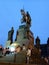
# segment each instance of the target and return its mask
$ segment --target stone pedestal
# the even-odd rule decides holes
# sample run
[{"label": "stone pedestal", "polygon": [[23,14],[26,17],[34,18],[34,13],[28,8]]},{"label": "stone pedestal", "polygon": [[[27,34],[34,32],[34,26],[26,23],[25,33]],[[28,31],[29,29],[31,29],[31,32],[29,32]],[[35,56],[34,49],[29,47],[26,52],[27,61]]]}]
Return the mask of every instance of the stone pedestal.
[{"label": "stone pedestal", "polygon": [[17,38],[17,41],[15,42],[17,42],[21,45],[26,44],[26,46],[29,42],[29,38],[28,40],[27,34],[28,28],[27,29],[26,25],[23,25],[19,26]]}]

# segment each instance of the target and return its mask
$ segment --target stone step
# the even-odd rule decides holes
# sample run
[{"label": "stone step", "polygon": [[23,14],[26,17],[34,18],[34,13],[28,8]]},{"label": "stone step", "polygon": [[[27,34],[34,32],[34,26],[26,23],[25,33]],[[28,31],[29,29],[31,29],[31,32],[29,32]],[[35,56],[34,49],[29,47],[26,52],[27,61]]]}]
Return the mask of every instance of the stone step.
[{"label": "stone step", "polygon": [[7,63],[4,62],[0,63],[0,65],[42,65],[40,64],[21,64],[11,63]]}]

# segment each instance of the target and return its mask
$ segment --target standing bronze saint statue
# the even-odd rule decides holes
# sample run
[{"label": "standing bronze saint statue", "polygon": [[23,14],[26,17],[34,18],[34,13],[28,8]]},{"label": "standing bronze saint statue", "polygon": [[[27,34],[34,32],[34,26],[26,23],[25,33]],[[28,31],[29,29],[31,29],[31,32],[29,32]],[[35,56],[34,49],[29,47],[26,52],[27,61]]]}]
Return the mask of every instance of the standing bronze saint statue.
[{"label": "standing bronze saint statue", "polygon": [[23,22],[21,23],[26,22],[26,25],[27,23],[30,27],[31,25],[31,18],[29,13],[24,11],[25,10],[21,9],[21,13],[23,17],[22,16],[21,22]]},{"label": "standing bronze saint statue", "polygon": [[36,42],[36,46],[39,50],[40,48],[40,40],[38,36],[37,37],[35,41]]},{"label": "standing bronze saint statue", "polygon": [[13,35],[14,31],[13,26],[10,31],[8,33],[8,40],[12,41],[11,42],[12,44],[13,40]]}]

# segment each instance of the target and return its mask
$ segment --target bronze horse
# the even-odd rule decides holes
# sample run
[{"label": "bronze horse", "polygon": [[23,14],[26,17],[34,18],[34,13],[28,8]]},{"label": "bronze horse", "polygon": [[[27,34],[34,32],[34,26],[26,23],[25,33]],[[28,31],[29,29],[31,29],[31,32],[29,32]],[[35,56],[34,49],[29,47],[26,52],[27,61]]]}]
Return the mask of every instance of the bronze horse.
[{"label": "bronze horse", "polygon": [[31,26],[31,18],[28,12],[25,13],[25,11],[21,9],[21,13],[23,17],[22,17],[21,21],[22,23],[25,22],[30,26]]}]

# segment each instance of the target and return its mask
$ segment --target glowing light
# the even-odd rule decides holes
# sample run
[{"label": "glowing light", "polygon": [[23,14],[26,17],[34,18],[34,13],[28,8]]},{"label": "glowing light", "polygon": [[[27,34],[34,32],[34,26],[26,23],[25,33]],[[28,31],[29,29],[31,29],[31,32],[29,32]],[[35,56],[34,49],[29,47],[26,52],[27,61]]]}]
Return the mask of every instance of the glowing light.
[{"label": "glowing light", "polygon": [[10,51],[12,52],[16,50],[15,49],[14,47],[10,47]]},{"label": "glowing light", "polygon": [[17,43],[12,43],[9,48],[11,52],[14,52],[16,47],[20,44]]},{"label": "glowing light", "polygon": [[18,43],[14,43],[10,45],[13,46],[15,47],[19,45]]}]

